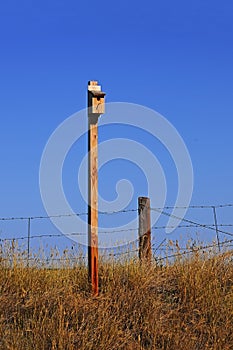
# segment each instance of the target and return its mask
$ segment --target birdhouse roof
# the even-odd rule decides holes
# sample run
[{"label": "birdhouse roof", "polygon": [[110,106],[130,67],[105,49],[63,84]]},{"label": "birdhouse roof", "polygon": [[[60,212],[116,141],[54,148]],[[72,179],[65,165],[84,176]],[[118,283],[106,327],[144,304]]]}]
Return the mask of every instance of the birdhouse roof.
[{"label": "birdhouse roof", "polygon": [[91,94],[95,97],[103,97],[107,94],[105,92],[99,91],[90,91]]}]

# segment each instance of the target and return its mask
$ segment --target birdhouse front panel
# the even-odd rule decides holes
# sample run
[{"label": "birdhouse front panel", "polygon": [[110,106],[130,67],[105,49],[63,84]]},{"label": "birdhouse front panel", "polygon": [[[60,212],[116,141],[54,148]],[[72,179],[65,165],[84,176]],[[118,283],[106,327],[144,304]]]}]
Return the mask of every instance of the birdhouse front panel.
[{"label": "birdhouse front panel", "polygon": [[104,114],[105,112],[105,98],[103,97],[99,97],[93,96],[92,99],[92,113],[95,114]]}]

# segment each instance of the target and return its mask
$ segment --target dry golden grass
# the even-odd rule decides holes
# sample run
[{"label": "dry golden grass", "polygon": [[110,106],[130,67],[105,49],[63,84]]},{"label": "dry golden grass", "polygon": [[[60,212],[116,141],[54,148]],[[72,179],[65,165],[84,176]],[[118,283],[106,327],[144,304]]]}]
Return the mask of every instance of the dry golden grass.
[{"label": "dry golden grass", "polygon": [[18,258],[11,260],[11,266],[7,266],[7,262],[3,259],[0,271],[0,350],[48,350],[117,349],[140,350],[144,349],[195,350],[210,349],[229,350],[233,349],[233,270],[232,253],[228,252],[220,255],[212,253],[204,254],[194,254],[188,258],[179,258],[170,265],[159,266],[155,263],[150,267],[141,265],[135,260],[121,262],[103,261],[100,265],[100,294],[97,298],[90,295],[87,280],[87,271],[85,265],[70,267],[68,258],[64,268],[50,269],[43,267],[25,267]]}]

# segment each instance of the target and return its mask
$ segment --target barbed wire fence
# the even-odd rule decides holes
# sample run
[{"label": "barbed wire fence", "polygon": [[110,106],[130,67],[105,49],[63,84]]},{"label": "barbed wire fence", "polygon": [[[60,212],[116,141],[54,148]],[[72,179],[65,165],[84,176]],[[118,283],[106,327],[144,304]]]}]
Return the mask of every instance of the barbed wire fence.
[{"label": "barbed wire fence", "polygon": [[[233,208],[233,204],[221,204],[219,205],[200,205],[185,207],[177,207],[169,206],[162,208],[155,208],[151,207],[150,210],[158,213],[164,217],[171,217],[182,222],[179,226],[155,225],[151,227],[152,235],[154,242],[152,245],[152,250],[154,259],[159,262],[165,260],[173,259],[179,256],[186,256],[198,251],[204,251],[213,248],[217,248],[219,252],[224,248],[231,248],[233,245],[233,223],[219,221],[219,209]],[[38,239],[60,238],[64,237],[71,238],[82,236],[87,237],[87,232],[71,232],[65,235],[59,232],[38,232],[32,234],[32,226],[35,221],[49,220],[53,218],[65,218],[75,216],[87,216],[89,213],[83,212],[84,213],[65,214],[61,214],[50,216],[9,217],[0,217],[0,246],[4,245],[7,241],[12,245],[16,242],[26,242],[25,248],[26,252],[25,261],[29,262],[37,259],[31,255],[31,251],[32,241]],[[208,244],[201,244],[197,246],[194,241],[190,246],[181,247],[177,240],[168,246],[168,238],[166,237],[159,241],[158,232],[162,232],[167,228],[179,230],[180,229],[201,229],[215,233],[216,242]],[[194,220],[180,217],[170,213],[169,210],[178,209],[189,209],[211,210],[213,222],[206,223],[198,222]],[[12,222],[18,223],[20,221],[27,225],[24,235],[16,234],[12,236],[1,230],[1,223]],[[118,251],[113,251],[104,254],[109,257],[131,256],[136,256],[139,250],[138,245],[138,238],[134,241],[134,245],[129,244],[126,250]],[[133,232],[137,235],[138,231],[138,227],[118,230],[117,229],[99,230],[99,234],[123,234],[129,232]],[[138,213],[138,209],[126,209],[119,211],[98,212],[99,214],[105,216],[117,214]],[[69,261],[87,261],[87,254],[80,256],[69,257]],[[53,261],[59,261],[66,260],[66,257],[52,257]],[[176,246],[178,252],[170,253]],[[226,236],[232,239],[225,239]],[[220,239],[221,234],[224,239]]]}]

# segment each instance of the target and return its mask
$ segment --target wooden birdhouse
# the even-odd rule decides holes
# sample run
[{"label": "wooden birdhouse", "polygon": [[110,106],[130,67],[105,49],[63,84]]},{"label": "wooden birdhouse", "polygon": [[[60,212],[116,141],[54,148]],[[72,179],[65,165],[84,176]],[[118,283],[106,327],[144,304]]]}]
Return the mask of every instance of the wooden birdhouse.
[{"label": "wooden birdhouse", "polygon": [[88,84],[88,111],[89,115],[96,116],[98,116],[105,113],[105,93],[101,91],[101,86],[97,84],[99,83],[96,81],[90,81]]}]

